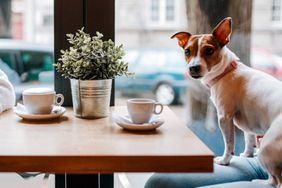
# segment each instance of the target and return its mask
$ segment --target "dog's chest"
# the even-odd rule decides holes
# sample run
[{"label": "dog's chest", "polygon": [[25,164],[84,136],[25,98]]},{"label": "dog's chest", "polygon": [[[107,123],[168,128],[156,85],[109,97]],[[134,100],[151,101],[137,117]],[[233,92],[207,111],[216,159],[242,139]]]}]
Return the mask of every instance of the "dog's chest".
[{"label": "dog's chest", "polygon": [[[241,129],[247,132],[252,132],[258,134],[263,134],[267,130],[270,125],[270,122],[274,113],[273,114],[271,107],[267,101],[268,99],[264,96],[268,95],[267,89],[260,87],[259,89],[260,84],[258,82],[254,83],[250,78],[243,75],[228,75],[231,76],[224,79],[217,85],[211,89],[211,99],[215,106],[216,107],[219,118],[233,118],[234,123]],[[259,90],[253,89],[258,86]]]}]

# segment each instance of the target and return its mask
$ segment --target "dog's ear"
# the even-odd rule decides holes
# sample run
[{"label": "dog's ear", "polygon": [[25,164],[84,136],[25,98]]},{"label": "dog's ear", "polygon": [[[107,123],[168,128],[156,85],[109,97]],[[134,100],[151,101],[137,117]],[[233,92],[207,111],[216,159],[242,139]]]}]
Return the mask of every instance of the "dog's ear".
[{"label": "dog's ear", "polygon": [[216,39],[222,47],[227,44],[230,40],[230,36],[232,31],[232,25],[231,27],[232,22],[232,18],[230,17],[226,17],[228,18],[223,19],[213,30],[212,34]]},{"label": "dog's ear", "polygon": [[171,35],[171,39],[172,39],[176,37],[178,39],[178,43],[180,47],[184,48],[188,41],[191,35],[190,33],[186,32],[179,32],[177,33],[172,36]]}]

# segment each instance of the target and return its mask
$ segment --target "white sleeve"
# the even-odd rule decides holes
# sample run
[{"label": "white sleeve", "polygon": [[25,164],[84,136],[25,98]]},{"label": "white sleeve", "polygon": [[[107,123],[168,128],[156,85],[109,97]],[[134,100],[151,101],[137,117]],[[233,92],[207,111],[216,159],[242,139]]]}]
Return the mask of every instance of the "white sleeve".
[{"label": "white sleeve", "polygon": [[9,81],[6,75],[3,71],[0,70],[0,114],[3,110],[4,111],[11,108],[15,105],[15,93],[14,89],[12,85]]}]

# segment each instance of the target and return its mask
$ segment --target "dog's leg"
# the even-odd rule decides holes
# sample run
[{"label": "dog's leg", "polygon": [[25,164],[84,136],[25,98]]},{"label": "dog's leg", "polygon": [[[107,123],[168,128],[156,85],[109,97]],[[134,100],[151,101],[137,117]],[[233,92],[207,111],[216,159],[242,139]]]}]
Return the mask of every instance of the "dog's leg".
[{"label": "dog's leg", "polygon": [[242,157],[253,157],[255,144],[255,135],[248,133],[244,132],[245,143],[245,147],[244,152],[239,155]]},{"label": "dog's leg", "polygon": [[233,118],[231,118],[224,116],[218,116],[219,118],[219,124],[221,131],[222,132],[225,146],[225,148],[223,156],[219,157],[216,157],[214,161],[215,161],[215,163],[222,165],[228,165],[231,159],[234,152],[234,133],[235,131],[233,122]]},{"label": "dog's leg", "polygon": [[274,181],[277,186],[277,188],[281,188],[282,187],[282,183],[281,170],[279,167],[274,167],[274,168],[270,170],[271,169],[268,169],[270,174],[271,174],[272,178],[276,180]]}]

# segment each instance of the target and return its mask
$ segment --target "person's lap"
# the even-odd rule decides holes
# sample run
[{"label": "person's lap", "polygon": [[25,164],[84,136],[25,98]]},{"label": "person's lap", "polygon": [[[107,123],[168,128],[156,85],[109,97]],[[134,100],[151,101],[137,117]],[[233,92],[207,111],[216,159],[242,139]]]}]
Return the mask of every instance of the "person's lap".
[{"label": "person's lap", "polygon": [[[259,183],[251,182],[251,180],[258,179],[267,179],[267,174],[265,170],[263,170],[258,161],[257,158],[253,158],[233,157],[229,166],[223,166],[214,164],[214,173],[173,173],[167,174],[157,173],[152,176],[146,183],[145,188],[181,188],[185,188],[206,186],[215,188],[232,187],[248,188],[251,187],[259,187]],[[209,186],[213,184],[215,186]]]}]

